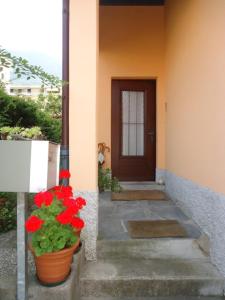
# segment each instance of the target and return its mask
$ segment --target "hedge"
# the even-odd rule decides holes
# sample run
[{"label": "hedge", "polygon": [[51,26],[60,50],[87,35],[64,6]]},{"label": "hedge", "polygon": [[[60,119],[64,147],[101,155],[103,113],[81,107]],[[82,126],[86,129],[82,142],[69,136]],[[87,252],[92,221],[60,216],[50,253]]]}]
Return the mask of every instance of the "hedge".
[{"label": "hedge", "polygon": [[47,138],[49,140],[54,142],[59,143],[61,139],[61,119],[55,119],[46,111],[42,111],[38,106],[33,100],[28,99],[18,96],[12,96],[7,94],[2,90],[0,90],[0,127],[7,126],[15,126],[28,127],[39,126],[44,134]]}]

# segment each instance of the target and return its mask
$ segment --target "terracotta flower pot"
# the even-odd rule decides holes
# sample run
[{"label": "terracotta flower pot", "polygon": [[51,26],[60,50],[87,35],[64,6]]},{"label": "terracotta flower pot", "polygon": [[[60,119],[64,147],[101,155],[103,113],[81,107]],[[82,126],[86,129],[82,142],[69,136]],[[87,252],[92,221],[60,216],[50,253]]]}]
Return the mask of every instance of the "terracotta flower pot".
[{"label": "terracotta flower pot", "polygon": [[81,230],[82,229],[78,230],[74,230],[75,234],[78,238],[80,238]]},{"label": "terracotta flower pot", "polygon": [[1,133],[1,140],[7,140],[8,133]]},{"label": "terracotta flower pot", "polygon": [[35,263],[37,276],[40,282],[45,285],[56,285],[61,283],[65,281],[70,272],[73,255],[74,252],[79,245],[80,241],[80,239],[78,239],[76,243],[71,247],[57,252],[49,253],[44,254],[40,256],[36,256],[33,249],[31,245],[29,243],[29,247],[31,251],[34,256]]}]

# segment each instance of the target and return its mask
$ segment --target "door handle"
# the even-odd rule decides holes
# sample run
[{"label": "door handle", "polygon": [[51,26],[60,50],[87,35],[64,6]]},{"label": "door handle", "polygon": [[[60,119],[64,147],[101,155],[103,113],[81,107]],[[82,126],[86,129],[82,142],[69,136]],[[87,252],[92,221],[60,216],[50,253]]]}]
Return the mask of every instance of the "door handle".
[{"label": "door handle", "polygon": [[153,131],[149,131],[151,132],[147,132],[147,135],[154,136],[155,134],[155,132]]},{"label": "door handle", "polygon": [[150,131],[146,133],[148,134],[146,135],[149,135],[152,143],[154,142],[155,131],[154,133],[154,131]]}]

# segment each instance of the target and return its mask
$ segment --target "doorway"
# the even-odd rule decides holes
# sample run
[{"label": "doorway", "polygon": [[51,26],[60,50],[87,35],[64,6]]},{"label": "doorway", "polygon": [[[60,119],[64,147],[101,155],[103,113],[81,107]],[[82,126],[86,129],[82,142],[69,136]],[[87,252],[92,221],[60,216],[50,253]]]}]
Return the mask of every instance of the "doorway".
[{"label": "doorway", "polygon": [[112,175],[117,177],[121,181],[155,181],[156,157],[156,80],[112,80],[112,88],[111,131],[112,165]]}]

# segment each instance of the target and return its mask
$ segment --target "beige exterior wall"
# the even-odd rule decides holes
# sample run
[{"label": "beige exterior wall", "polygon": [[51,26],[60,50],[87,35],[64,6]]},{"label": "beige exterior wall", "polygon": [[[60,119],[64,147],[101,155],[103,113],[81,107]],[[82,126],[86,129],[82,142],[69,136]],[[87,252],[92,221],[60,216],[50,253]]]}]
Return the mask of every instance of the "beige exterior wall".
[{"label": "beige exterior wall", "polygon": [[[165,168],[165,116],[164,93],[164,7],[129,7],[127,6],[123,7],[119,6],[109,7],[100,7],[100,34],[99,83],[98,114],[98,142],[104,142],[111,147],[111,78],[129,78],[133,79],[152,78],[157,78],[157,168]],[[110,167],[110,153],[107,157],[107,163]]]},{"label": "beige exterior wall", "polygon": [[225,86],[224,82],[225,74],[225,0],[171,0],[167,1],[166,16],[167,41],[166,45],[167,53],[166,91],[167,111],[167,131],[166,162],[168,170],[176,174],[213,189],[217,192],[225,193]]},{"label": "beige exterior wall", "polygon": [[[225,193],[225,177],[224,173],[225,165],[225,131],[224,126],[225,116],[225,87],[224,83],[225,73],[225,45],[223,38],[225,34],[225,0],[168,0],[166,6],[166,24],[164,24],[164,7],[100,7],[99,50],[99,65],[98,61],[98,7],[96,1],[88,1],[72,0],[70,11],[70,122],[70,167],[72,174],[72,185],[81,190],[96,190],[97,180],[96,147],[98,142],[104,142],[111,147],[111,78],[157,78],[157,168],[165,168],[179,176],[184,177],[202,185],[207,186],[219,192]],[[167,103],[166,148],[165,144],[165,100]],[[97,97],[97,65],[99,69],[99,93]],[[164,74],[164,52],[166,48],[166,74]],[[106,162],[110,167],[110,154]],[[166,44],[164,38],[164,31],[166,27]],[[164,90],[164,82],[166,77],[166,84]]]},{"label": "beige exterior wall", "polygon": [[72,176],[71,183],[77,191],[97,191],[97,149],[96,126],[97,84],[98,47],[98,0],[74,0],[70,2],[70,169]]}]

